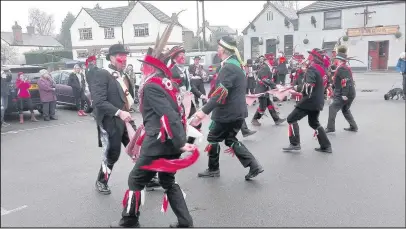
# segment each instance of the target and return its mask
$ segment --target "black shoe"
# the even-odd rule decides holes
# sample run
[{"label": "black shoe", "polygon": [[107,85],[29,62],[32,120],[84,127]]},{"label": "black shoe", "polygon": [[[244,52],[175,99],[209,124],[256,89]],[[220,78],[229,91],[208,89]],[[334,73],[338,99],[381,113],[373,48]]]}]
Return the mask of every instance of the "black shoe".
[{"label": "black shoe", "polygon": [[57,120],[59,119],[54,116],[52,116],[51,115],[50,120]]},{"label": "black shoe", "polygon": [[130,217],[123,217],[120,221],[116,221],[110,224],[110,228],[139,228],[140,226],[139,221],[136,219],[124,219]]},{"label": "black shoe", "polygon": [[95,185],[97,190],[102,194],[107,195],[111,194],[111,191],[108,185],[99,181],[98,182],[97,180]]},{"label": "black shoe", "polygon": [[50,118],[49,117],[45,117],[44,120],[45,121],[50,121]]},{"label": "black shoe", "polygon": [[275,121],[275,125],[277,125],[281,124],[286,121],[286,118],[281,118],[283,119],[277,119],[279,120]]},{"label": "black shoe", "polygon": [[334,133],[335,131],[335,130],[327,128],[325,128],[325,132],[326,134],[329,133]]},{"label": "black shoe", "polygon": [[328,153],[332,153],[332,150],[331,146],[329,147],[325,147],[315,148],[315,151],[319,152]]},{"label": "black shoe", "polygon": [[264,171],[265,170],[261,167],[263,166],[258,165],[255,167],[250,167],[249,173],[245,176],[245,180],[249,180],[255,177]]},{"label": "black shoe", "polygon": [[283,148],[283,151],[297,151],[301,150],[301,146],[299,145],[293,145],[291,144],[287,147]]},{"label": "black shoe", "polygon": [[348,127],[350,128],[344,128],[345,131],[356,132],[358,132],[358,128]]},{"label": "black shoe", "polygon": [[247,137],[252,135],[256,133],[257,131],[248,130],[248,131],[242,134],[244,136],[242,137]]},{"label": "black shoe", "polygon": [[179,225],[179,223],[173,223],[172,225],[171,223],[169,227],[172,228],[193,228],[194,226],[193,225],[187,226]]},{"label": "black shoe", "polygon": [[208,169],[207,168],[204,172],[198,173],[198,177],[219,177],[220,175],[220,170],[217,170],[211,171]]}]

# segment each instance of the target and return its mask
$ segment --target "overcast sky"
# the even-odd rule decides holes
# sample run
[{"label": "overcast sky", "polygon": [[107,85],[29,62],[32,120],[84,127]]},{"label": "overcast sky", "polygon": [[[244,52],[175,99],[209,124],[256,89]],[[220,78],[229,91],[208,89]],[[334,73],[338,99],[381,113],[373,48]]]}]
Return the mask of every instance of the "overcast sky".
[{"label": "overcast sky", "polygon": [[[61,22],[69,11],[76,16],[82,7],[87,8],[93,8],[98,3],[103,8],[107,8],[128,5],[127,1],[39,1],[1,1],[1,31],[10,31],[16,20],[23,29],[23,32],[26,32],[26,27],[28,24],[28,13],[30,8],[38,8],[46,12],[54,15],[55,23],[55,29],[54,34],[59,33]],[[262,10],[263,5],[267,1],[205,1],[205,16],[207,21],[212,25],[227,25],[234,29],[236,29],[240,32],[248,25],[249,21],[253,20],[258,13]],[[196,32],[197,28],[196,1],[145,1],[152,4],[168,15],[183,9],[188,10],[180,15],[179,22],[184,26]],[[300,8],[308,5],[315,1],[301,1],[299,4]],[[202,23],[202,18],[199,22]],[[200,18],[202,16],[200,12]]]}]

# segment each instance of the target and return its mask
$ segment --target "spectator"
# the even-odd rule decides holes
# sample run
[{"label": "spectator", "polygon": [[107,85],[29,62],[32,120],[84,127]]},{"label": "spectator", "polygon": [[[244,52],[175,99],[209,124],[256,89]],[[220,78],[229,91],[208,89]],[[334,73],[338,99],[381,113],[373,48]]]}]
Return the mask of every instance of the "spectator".
[{"label": "spectator", "polygon": [[8,123],[4,122],[4,114],[8,107],[8,99],[10,92],[10,83],[12,79],[12,76],[10,72],[8,71],[6,72],[2,70],[1,73],[1,127],[5,127],[9,125]]},{"label": "spectator", "polygon": [[36,122],[38,121],[35,117],[33,106],[31,98],[31,93],[30,95],[29,89],[31,85],[29,81],[28,77],[25,77],[23,72],[19,72],[17,78],[16,83],[16,87],[18,92],[17,94],[20,119],[20,124],[24,124],[23,110],[24,112],[24,103],[26,103],[31,113],[31,121]]},{"label": "spectator", "polygon": [[403,78],[403,82],[402,80],[403,86],[403,98],[405,101],[406,97],[406,52],[402,52],[398,61],[398,62],[396,66],[397,71],[398,71],[402,74]]},{"label": "spectator", "polygon": [[69,76],[68,82],[68,86],[71,86],[73,91],[73,96],[74,94],[77,109],[79,117],[80,116],[87,116],[85,112],[84,111],[84,106],[86,98],[85,94],[86,86],[86,82],[85,77],[83,73],[81,73],[82,69],[81,68],[77,63],[74,67],[74,72],[72,72]]},{"label": "spectator", "polygon": [[57,98],[56,97],[55,87],[55,83],[47,70],[41,70],[40,72],[41,76],[37,83],[39,87],[40,98],[42,103],[43,109],[44,121],[57,120],[55,116],[56,102]]}]

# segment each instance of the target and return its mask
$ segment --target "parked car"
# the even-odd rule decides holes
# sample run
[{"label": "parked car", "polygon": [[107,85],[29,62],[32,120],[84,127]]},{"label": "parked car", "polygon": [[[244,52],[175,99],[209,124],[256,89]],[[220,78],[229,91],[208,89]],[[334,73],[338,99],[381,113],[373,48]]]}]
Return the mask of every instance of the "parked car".
[{"label": "parked car", "polygon": [[[72,87],[68,86],[68,82],[69,76],[73,71],[74,70],[57,70],[59,71],[55,71],[51,72],[51,75],[56,84],[56,88],[57,104],[62,105],[66,105],[74,107],[76,106],[75,99],[73,93]],[[84,106],[84,111],[87,113],[91,113],[93,109],[92,106],[90,94],[88,88],[85,92],[86,98]]]},{"label": "parked car", "polygon": [[207,78],[205,82],[207,83],[211,81],[213,77],[213,76],[216,72],[217,68],[220,66],[221,60],[218,56],[216,51],[208,51],[204,52],[192,52],[186,53],[185,57],[186,63],[184,63],[188,66],[194,64],[194,57],[197,56],[201,56],[200,63],[202,65],[204,70],[205,70],[209,77]]},{"label": "parked car", "polygon": [[[16,85],[15,85],[18,73],[23,72],[26,77],[30,80],[31,85],[29,89],[31,96],[33,108],[42,114],[42,104],[40,100],[39,90],[38,87],[37,82],[40,77],[39,71],[46,68],[40,66],[26,65],[2,65],[1,69],[6,71],[10,71],[12,75],[12,80],[10,84],[10,91],[8,107],[5,111],[6,115],[18,111],[17,94]],[[28,105],[24,102],[23,110],[28,112]]]}]

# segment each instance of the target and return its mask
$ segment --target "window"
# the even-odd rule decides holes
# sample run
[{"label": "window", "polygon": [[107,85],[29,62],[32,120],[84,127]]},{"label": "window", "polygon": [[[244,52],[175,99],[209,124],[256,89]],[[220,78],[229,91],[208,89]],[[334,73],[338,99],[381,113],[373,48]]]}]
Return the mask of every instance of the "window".
[{"label": "window", "polygon": [[285,35],[284,38],[284,52],[286,56],[292,56],[293,54],[293,35]]},{"label": "window", "polygon": [[92,40],[92,29],[90,28],[81,28],[83,29],[79,29],[80,39],[81,40]]},{"label": "window", "polygon": [[104,31],[105,39],[113,39],[115,37],[114,34],[114,28],[104,28]]},{"label": "window", "polygon": [[77,58],[87,58],[88,56],[88,51],[86,50],[77,50]]},{"label": "window", "polygon": [[134,36],[137,37],[144,37],[149,36],[149,31],[148,24],[146,23],[142,24],[136,24],[132,25],[134,26]]},{"label": "window", "polygon": [[56,84],[59,84],[59,81],[61,77],[61,72],[57,71],[58,72],[52,72],[51,75],[53,79]]},{"label": "window", "polygon": [[331,56],[336,44],[335,40],[334,42],[324,42],[322,48],[327,50],[326,51],[326,52],[328,56]]},{"label": "window", "polygon": [[332,12],[324,12],[324,29],[341,29],[341,11],[334,11]]},{"label": "window", "polygon": [[273,19],[273,12],[267,12],[267,21],[272,21]]},{"label": "window", "polygon": [[60,84],[67,85],[68,83],[69,75],[70,74],[66,72],[62,72],[61,79],[61,80]]}]

